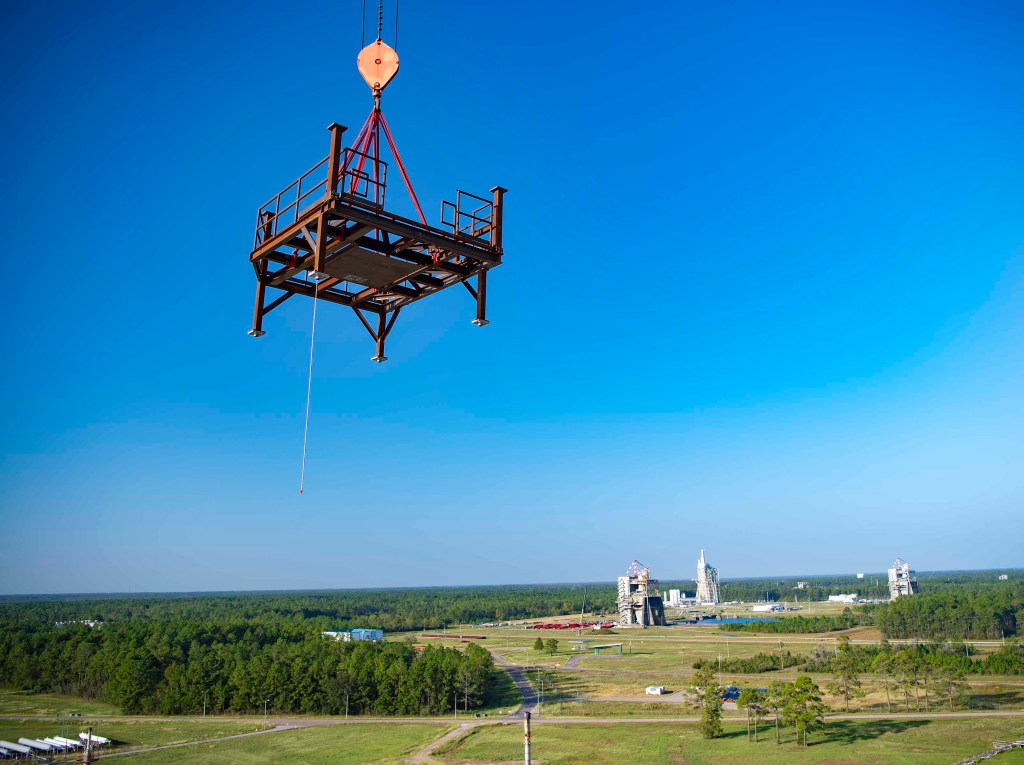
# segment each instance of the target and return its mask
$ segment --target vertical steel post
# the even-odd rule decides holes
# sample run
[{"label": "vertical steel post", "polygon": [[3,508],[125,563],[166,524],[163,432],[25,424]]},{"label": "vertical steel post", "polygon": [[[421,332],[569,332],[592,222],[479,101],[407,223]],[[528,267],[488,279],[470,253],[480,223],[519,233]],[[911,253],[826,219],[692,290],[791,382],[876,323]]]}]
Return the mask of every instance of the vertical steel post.
[{"label": "vertical steel post", "polygon": [[524,759],[525,765],[531,765],[531,734],[530,725],[531,713],[526,711],[524,722],[524,751],[525,757]]},{"label": "vertical steel post", "polygon": [[[266,291],[267,265],[267,260],[263,259],[257,266],[257,285],[253,323],[253,327],[247,334],[258,339],[266,334],[262,329],[263,311]],[[263,235],[262,244],[266,244],[272,237],[273,225],[273,215],[268,211],[264,211],[262,215],[263,219]]]},{"label": "vertical steel post", "polygon": [[378,328],[375,335],[376,343],[376,353],[372,360],[378,363],[382,363],[388,360],[385,354],[385,343],[387,335],[386,314],[382,312],[378,314]]},{"label": "vertical steel post", "polygon": [[486,303],[487,271],[482,271],[478,274],[476,296],[477,300],[476,317],[472,322],[475,326],[484,326],[490,323],[486,318]]},{"label": "vertical steel post", "polygon": [[329,197],[335,193],[340,179],[340,160],[342,151],[343,135],[347,128],[337,123],[333,123],[327,127],[331,133],[330,152],[328,159],[328,165],[327,186],[325,190],[325,196]]},{"label": "vertical steel post", "polygon": [[509,190],[499,186],[495,186],[491,191],[493,195],[491,242],[492,248],[500,252],[502,244],[503,195]]},{"label": "vertical steel post", "polygon": [[88,763],[92,762],[92,756],[91,752],[93,733],[93,726],[88,726],[86,745],[83,761],[84,763]]}]

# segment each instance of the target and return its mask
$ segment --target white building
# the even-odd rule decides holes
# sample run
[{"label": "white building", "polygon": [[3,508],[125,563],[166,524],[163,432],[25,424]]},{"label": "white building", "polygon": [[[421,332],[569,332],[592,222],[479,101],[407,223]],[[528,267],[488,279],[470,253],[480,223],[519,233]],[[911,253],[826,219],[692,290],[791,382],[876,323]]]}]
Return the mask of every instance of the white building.
[{"label": "white building", "polygon": [[784,605],[779,603],[769,603],[765,604],[759,604],[753,605],[751,610],[754,612],[775,612],[784,611],[785,609]]},{"label": "white building", "polygon": [[837,595],[828,595],[828,602],[843,603],[855,604],[859,602],[859,594],[839,594]]},{"label": "white building", "polygon": [[676,589],[668,590],[667,599],[664,604],[671,607],[678,607],[682,605],[682,595],[680,590]]},{"label": "white building", "polygon": [[865,573],[857,573],[856,577],[860,580],[863,580],[865,575],[863,574]]},{"label": "white building", "polygon": [[1003,575],[999,575],[998,580],[1003,581],[1007,581],[1008,579],[1008,575],[1006,574],[1001,574]]},{"label": "white building", "polygon": [[698,603],[704,605],[720,604],[719,574],[717,569],[707,564],[703,548],[701,552],[697,567],[697,587],[696,598]]}]

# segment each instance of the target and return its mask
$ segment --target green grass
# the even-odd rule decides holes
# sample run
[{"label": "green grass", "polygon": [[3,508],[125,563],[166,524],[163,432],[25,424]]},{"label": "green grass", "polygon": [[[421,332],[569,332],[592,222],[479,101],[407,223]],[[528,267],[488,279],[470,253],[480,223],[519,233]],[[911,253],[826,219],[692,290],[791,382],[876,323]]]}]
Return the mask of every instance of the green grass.
[{"label": "green grass", "polygon": [[570,700],[559,702],[545,702],[542,706],[542,715],[546,717],[592,717],[596,718],[613,717],[674,717],[691,717],[697,714],[685,703],[586,701],[580,703]]},{"label": "green grass", "polygon": [[[1020,719],[981,718],[966,720],[926,721],[922,720],[838,722],[830,724],[827,734],[813,733],[806,751],[796,746],[790,728],[782,745],[775,744],[771,728],[764,731],[765,737],[758,743],[746,741],[745,727],[727,724],[725,737],[710,741],[700,738],[695,725],[654,723],[641,727],[626,725],[536,725],[533,731],[532,759],[539,765],[619,765],[625,762],[641,765],[648,763],[686,763],[690,765],[737,765],[755,762],[766,765],[785,765],[796,762],[812,765],[851,765],[885,763],[889,765],[945,765],[990,749],[992,741],[1017,736],[1024,725]],[[451,762],[479,762],[498,763],[522,761],[522,730],[516,725],[479,727],[447,747],[440,756]]]},{"label": "green grass", "polygon": [[85,700],[80,698],[31,693],[27,691],[9,690],[0,690],[0,715],[49,716],[65,715],[72,712],[88,715],[104,716],[121,714],[120,709],[100,702]]},{"label": "green grass", "polygon": [[103,736],[130,747],[152,746],[193,741],[243,733],[262,728],[262,721],[242,722],[195,722],[186,720],[169,722],[121,720],[114,722],[90,722],[88,718],[71,721],[63,730],[60,724],[56,722],[33,720],[0,720],[0,739],[16,741],[18,737],[37,738],[65,735],[69,738],[77,738],[79,732],[85,731],[90,723],[94,726],[94,735]]},{"label": "green grass", "polygon": [[136,755],[131,758],[130,765],[177,765],[183,761],[191,765],[236,765],[240,763],[290,765],[361,765],[368,763],[397,763],[413,752],[444,734],[452,725],[417,724],[346,724],[279,732],[230,741],[199,745]]}]

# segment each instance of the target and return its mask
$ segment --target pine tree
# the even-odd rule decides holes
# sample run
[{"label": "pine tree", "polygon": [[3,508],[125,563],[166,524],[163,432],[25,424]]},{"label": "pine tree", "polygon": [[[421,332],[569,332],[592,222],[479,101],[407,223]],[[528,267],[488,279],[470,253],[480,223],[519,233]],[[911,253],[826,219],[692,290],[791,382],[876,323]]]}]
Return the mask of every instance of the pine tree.
[{"label": "pine tree", "polygon": [[711,667],[705,666],[696,671],[686,689],[693,707],[700,710],[701,716],[700,730],[704,738],[714,738],[722,734],[722,725],[721,721],[723,702],[722,694],[723,689],[718,682],[715,672]]}]

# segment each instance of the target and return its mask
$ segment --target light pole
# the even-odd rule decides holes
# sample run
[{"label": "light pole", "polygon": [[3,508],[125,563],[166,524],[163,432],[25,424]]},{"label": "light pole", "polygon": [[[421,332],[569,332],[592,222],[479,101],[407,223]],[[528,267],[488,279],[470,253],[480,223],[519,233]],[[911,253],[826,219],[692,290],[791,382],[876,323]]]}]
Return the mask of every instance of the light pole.
[{"label": "light pole", "polygon": [[207,701],[207,696],[208,692],[204,692],[203,709],[203,716],[205,719],[206,715]]},{"label": "light pole", "polygon": [[264,705],[264,724],[266,728],[267,722],[267,709],[269,700],[265,700]]},{"label": "light pole", "polygon": [[453,700],[454,716],[457,721],[457,699],[458,691],[454,689],[453,694]]}]

